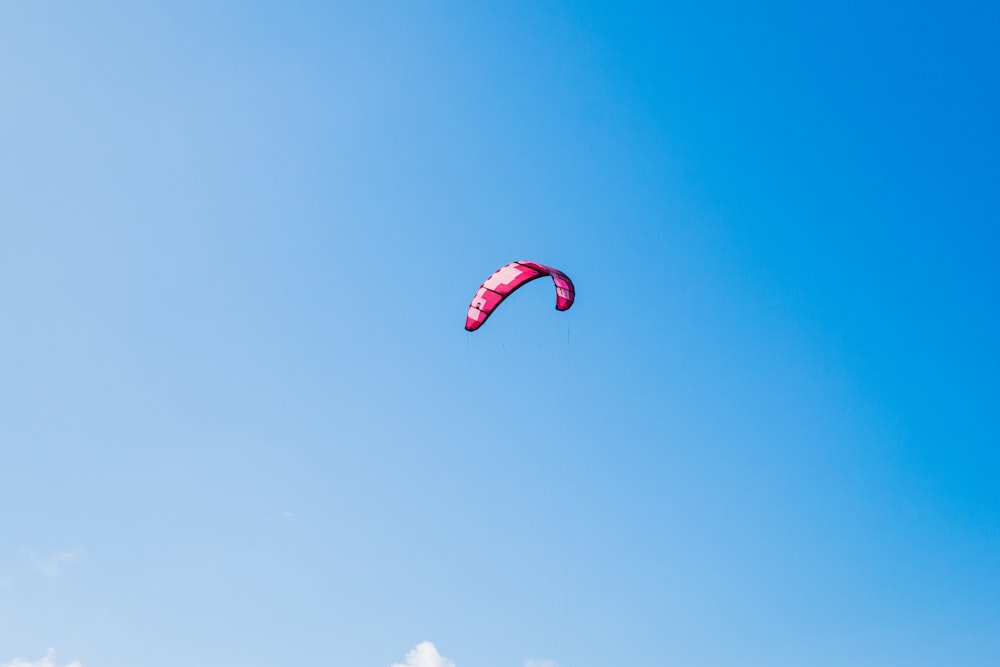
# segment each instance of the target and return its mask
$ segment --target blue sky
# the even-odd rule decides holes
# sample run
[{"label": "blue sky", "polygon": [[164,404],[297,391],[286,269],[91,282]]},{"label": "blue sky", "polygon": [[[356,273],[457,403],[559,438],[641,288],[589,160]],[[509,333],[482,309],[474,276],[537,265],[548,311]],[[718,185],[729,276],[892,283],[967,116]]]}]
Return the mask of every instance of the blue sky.
[{"label": "blue sky", "polygon": [[[998,9],[986,3],[608,3],[30,2],[0,2],[0,466],[7,502],[0,504],[0,665],[93,667],[312,663],[349,667],[552,667],[623,665],[996,665],[1000,659],[1000,319]],[[574,309],[557,314],[552,289],[538,281],[516,294],[474,335],[461,328],[474,289],[500,264],[524,258],[563,268],[578,285]]]}]

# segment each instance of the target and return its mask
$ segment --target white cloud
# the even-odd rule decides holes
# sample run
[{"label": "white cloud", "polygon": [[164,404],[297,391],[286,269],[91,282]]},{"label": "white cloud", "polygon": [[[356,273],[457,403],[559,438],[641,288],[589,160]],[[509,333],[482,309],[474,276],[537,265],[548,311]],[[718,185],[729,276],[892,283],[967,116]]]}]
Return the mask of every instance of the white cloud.
[{"label": "white cloud", "polygon": [[[440,655],[432,642],[426,641],[420,643],[412,650],[408,652],[405,663],[394,663],[391,667],[456,667],[454,662]],[[524,667],[560,667],[556,660],[532,658],[525,662]]]},{"label": "white cloud", "polygon": [[28,553],[29,558],[32,564],[37,571],[49,577],[57,577],[60,573],[62,566],[80,561],[85,557],[85,551],[81,548],[75,548],[71,550],[55,554],[44,558],[39,556],[37,552],[32,551]]},{"label": "white cloud", "polygon": [[[10,662],[0,665],[0,667],[58,667],[55,661],[55,649],[49,648],[46,652],[45,656],[40,659],[35,661],[16,658]],[[78,660],[74,660],[64,666],[66,667],[84,667]]]},{"label": "white cloud", "polygon": [[395,663],[392,667],[455,667],[455,663],[445,658],[439,654],[434,644],[428,641],[425,641],[420,643],[406,655],[406,664]]}]

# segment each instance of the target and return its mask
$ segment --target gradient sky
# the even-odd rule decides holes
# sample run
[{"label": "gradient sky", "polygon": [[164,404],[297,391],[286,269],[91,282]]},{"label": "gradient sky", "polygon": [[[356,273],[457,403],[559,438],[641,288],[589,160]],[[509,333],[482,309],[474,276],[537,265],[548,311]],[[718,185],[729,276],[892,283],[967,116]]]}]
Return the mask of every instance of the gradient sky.
[{"label": "gradient sky", "polygon": [[[387,667],[417,655],[456,667],[989,666],[1000,664],[1000,128],[1000,8],[991,2],[686,3],[256,2],[174,0],[167,2],[0,0],[0,476],[0,663],[105,667],[221,667],[270,664]],[[472,335],[461,326],[475,289],[496,267],[518,258],[562,267],[578,285],[574,309],[558,314],[550,285],[532,282]]]}]

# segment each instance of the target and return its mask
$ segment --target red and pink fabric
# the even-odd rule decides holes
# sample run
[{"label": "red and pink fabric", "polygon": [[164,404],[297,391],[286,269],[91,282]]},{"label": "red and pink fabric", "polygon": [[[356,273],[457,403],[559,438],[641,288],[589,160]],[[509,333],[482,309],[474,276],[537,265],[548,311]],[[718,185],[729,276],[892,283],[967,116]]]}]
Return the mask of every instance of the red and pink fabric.
[{"label": "red and pink fabric", "polygon": [[560,270],[537,263],[526,261],[517,261],[506,265],[497,270],[481,285],[471,303],[467,315],[465,328],[469,331],[474,331],[483,325],[489,316],[507,296],[528,282],[546,276],[551,276],[556,290],[556,309],[562,311],[568,310],[572,306],[575,296],[575,288],[569,277]]}]

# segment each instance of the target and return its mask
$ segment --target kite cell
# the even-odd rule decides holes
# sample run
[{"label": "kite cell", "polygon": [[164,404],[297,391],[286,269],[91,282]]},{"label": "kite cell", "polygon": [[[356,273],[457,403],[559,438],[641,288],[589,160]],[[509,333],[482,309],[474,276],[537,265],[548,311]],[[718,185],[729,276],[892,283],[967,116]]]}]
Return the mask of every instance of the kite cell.
[{"label": "kite cell", "polygon": [[528,282],[544,276],[551,276],[556,289],[556,309],[562,311],[568,310],[572,306],[575,296],[575,288],[569,277],[558,269],[527,261],[516,261],[502,267],[490,276],[479,288],[469,307],[465,328],[469,331],[474,331],[483,325],[490,315],[506,297]]}]

